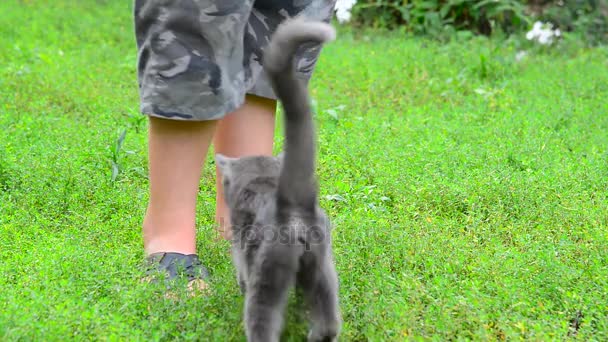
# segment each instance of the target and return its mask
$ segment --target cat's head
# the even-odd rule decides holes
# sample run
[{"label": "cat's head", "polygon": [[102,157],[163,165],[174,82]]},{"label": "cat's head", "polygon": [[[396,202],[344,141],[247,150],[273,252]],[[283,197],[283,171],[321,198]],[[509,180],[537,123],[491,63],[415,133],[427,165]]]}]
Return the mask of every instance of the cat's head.
[{"label": "cat's head", "polygon": [[278,156],[252,156],[237,158],[228,157],[221,154],[216,154],[215,158],[216,164],[222,176],[222,182],[224,189],[225,200],[230,208],[239,207],[249,201],[254,201],[258,194],[275,191],[277,186],[283,158],[282,154]]}]

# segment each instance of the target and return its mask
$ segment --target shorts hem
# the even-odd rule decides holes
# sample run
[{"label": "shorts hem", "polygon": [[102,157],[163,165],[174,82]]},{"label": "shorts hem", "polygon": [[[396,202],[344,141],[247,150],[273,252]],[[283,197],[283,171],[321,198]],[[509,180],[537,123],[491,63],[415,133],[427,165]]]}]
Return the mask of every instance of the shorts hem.
[{"label": "shorts hem", "polygon": [[162,110],[166,113],[172,113],[172,115],[162,114],[159,113],[149,106],[142,107],[140,110],[141,114],[146,116],[177,121],[195,121],[199,122],[206,121],[214,121],[223,119],[227,115],[233,112],[239,108],[244,104],[244,95],[241,100],[233,102],[233,105],[227,107],[218,114],[211,115],[205,114],[191,114],[194,113],[201,113],[202,111],[193,110],[191,109],[187,110],[179,109],[173,110],[165,108]]}]

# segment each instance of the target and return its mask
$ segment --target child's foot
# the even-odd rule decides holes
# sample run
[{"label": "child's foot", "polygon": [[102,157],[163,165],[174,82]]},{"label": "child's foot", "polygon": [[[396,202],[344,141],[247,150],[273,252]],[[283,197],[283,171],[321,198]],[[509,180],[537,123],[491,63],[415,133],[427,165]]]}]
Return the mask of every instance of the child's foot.
[{"label": "child's foot", "polygon": [[[208,289],[208,285],[207,281],[209,277],[208,271],[201,262],[196,254],[185,255],[185,254],[170,252],[160,252],[149,255],[146,259],[148,265],[147,276],[143,281],[152,282],[158,281],[157,277],[159,272],[164,275],[166,280],[175,280],[181,277],[186,277],[188,281],[188,292],[191,296],[197,293],[205,293]],[[168,293],[167,298],[175,298],[174,294]]]}]

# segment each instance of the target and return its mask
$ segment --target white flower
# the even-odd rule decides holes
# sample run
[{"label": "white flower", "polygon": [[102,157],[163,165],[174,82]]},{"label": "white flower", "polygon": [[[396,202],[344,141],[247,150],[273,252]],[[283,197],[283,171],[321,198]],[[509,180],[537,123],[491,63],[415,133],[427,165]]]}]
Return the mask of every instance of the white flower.
[{"label": "white flower", "polygon": [[527,31],[526,38],[529,40],[531,40],[535,38],[535,32],[532,30],[528,32]]},{"label": "white flower", "polygon": [[540,22],[538,21],[536,22],[535,22],[531,31],[530,31],[526,34],[526,38],[529,40],[532,40],[538,37],[542,31],[542,26],[544,25]]},{"label": "white flower", "polygon": [[518,62],[522,60],[527,56],[527,52],[525,51],[518,51],[515,56],[516,61]]},{"label": "white flower", "polygon": [[349,21],[351,17],[351,13],[350,13],[352,8],[355,4],[357,0],[338,0],[336,3],[335,7],[336,15],[337,18],[340,23],[348,22]]},{"label": "white flower", "polygon": [[545,45],[549,45],[553,43],[554,37],[558,37],[561,36],[561,31],[558,29],[553,30],[553,25],[550,23],[543,23],[538,21],[535,22],[531,31],[527,32],[526,37],[529,40],[535,40],[539,43]]},{"label": "white flower", "polygon": [[546,34],[547,33],[543,32],[538,36],[538,41],[539,43],[544,45],[552,43],[551,42],[551,36]]}]

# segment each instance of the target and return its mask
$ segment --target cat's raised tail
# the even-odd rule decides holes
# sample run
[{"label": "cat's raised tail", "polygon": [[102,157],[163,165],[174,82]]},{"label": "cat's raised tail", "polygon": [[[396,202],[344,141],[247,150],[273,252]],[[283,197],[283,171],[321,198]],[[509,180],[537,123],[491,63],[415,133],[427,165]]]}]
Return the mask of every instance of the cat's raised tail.
[{"label": "cat's raised tail", "polygon": [[276,95],[282,104],[285,120],[285,143],[283,165],[279,180],[277,204],[280,208],[302,209],[313,213],[316,207],[318,189],[314,178],[315,164],[315,151],[314,130],[307,81],[297,77],[294,62],[294,57],[299,48],[308,43],[319,45],[335,39],[335,29],[329,24],[318,21],[310,21],[303,17],[295,17],[284,22],[278,27],[264,53],[264,67],[268,75]]},{"label": "cat's raised tail", "polygon": [[302,16],[298,16],[287,20],[280,24],[275,31],[269,44],[264,51],[264,68],[269,74],[276,75],[285,72],[293,74],[293,58],[297,50],[305,43],[311,43],[320,44],[334,40],[336,36],[335,30],[330,24],[319,21],[311,21]]}]

